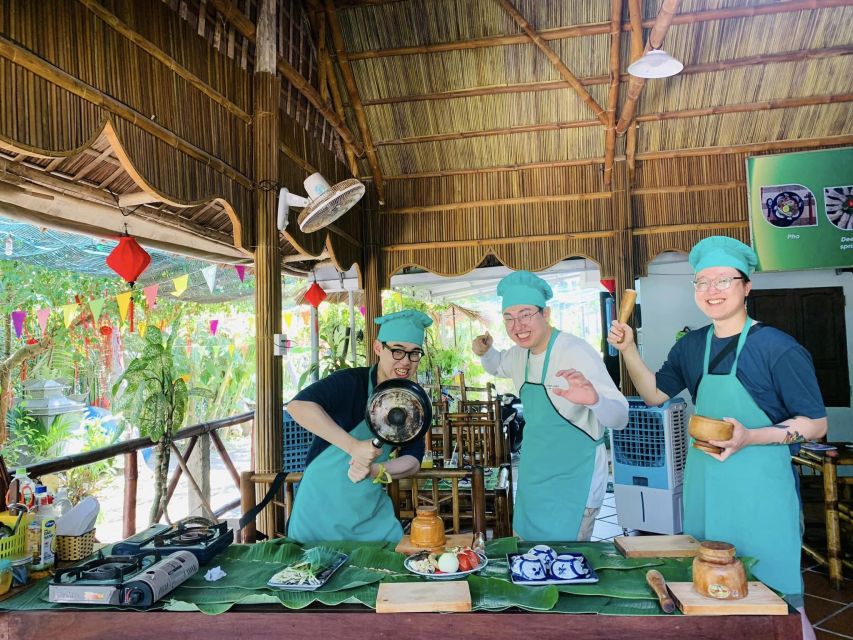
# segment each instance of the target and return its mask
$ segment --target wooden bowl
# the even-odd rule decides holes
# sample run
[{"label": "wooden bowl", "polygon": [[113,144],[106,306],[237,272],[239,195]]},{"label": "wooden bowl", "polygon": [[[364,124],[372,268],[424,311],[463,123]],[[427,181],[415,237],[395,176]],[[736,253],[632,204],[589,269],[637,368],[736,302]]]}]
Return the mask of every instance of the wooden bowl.
[{"label": "wooden bowl", "polygon": [[722,452],[722,448],[709,444],[709,440],[725,441],[731,439],[733,432],[733,424],[725,421],[710,418],[696,414],[690,417],[688,431],[690,436],[694,438],[693,447],[705,451],[718,454]]}]

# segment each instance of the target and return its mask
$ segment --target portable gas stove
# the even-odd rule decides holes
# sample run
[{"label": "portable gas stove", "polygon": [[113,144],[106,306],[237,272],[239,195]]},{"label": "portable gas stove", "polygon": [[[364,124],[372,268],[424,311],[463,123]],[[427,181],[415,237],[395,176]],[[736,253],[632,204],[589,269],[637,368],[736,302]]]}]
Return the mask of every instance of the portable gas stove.
[{"label": "portable gas stove", "polygon": [[228,527],[226,522],[215,523],[199,516],[181,520],[172,525],[156,524],[141,532],[121,542],[115,544],[111,551],[113,555],[127,556],[156,551],[165,556],[180,551],[188,551],[195,556],[200,564],[205,564],[234,541],[233,530]]},{"label": "portable gas stove", "polygon": [[148,607],[196,573],[199,567],[198,559],[188,551],[178,551],[163,558],[159,552],[145,552],[130,556],[104,556],[100,551],[97,558],[72,568],[57,570],[49,586],[48,600],[55,603],[77,604],[114,605],[141,608]]}]

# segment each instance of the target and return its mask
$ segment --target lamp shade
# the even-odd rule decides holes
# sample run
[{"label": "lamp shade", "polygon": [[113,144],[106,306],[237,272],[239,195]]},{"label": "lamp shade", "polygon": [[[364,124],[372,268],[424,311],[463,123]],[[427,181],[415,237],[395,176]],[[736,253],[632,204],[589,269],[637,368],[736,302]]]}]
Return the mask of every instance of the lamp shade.
[{"label": "lamp shade", "polygon": [[314,282],[305,294],[305,298],[310,304],[316,308],[326,299],[327,295],[320,285]]},{"label": "lamp shade", "polygon": [[137,242],[132,236],[124,234],[119,239],[118,244],[106,258],[106,264],[132,286],[149,265],[151,261],[151,257]]},{"label": "lamp shade", "polygon": [[648,78],[663,78],[672,76],[678,74],[683,68],[683,64],[679,61],[662,50],[656,49],[648,52],[629,66],[627,70],[629,74],[637,77]]}]

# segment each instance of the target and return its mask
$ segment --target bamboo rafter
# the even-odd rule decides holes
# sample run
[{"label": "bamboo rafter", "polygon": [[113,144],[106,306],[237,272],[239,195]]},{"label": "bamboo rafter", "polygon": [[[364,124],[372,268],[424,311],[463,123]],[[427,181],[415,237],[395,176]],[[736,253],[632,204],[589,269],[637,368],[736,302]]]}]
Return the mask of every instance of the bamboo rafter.
[{"label": "bamboo rafter", "polygon": [[[763,5],[710,10],[681,14],[674,17],[672,25],[693,24],[704,22],[812,10],[849,6],[853,5],[853,0],[784,0],[775,3]],[[523,44],[530,41],[526,35],[519,35],[494,36],[444,43],[353,52],[349,54],[349,60],[358,60],[375,58],[424,54]],[[610,22],[604,22],[539,30],[539,36],[546,41],[560,40],[568,38],[608,34],[610,29]],[[642,21],[642,28],[654,27],[655,19]],[[622,25],[623,31],[631,31],[630,22]]]},{"label": "bamboo rafter", "polygon": [[[644,53],[652,50],[661,48],[673,18],[677,11],[681,0],[663,0],[654,25],[645,46]],[[616,129],[616,133],[620,135],[625,133],[634,115],[637,102],[647,79],[633,76],[629,82],[626,99],[624,103]]]},{"label": "bamboo rafter", "polygon": [[601,123],[597,120],[584,120],[580,121],[557,123],[550,123],[501,128],[496,129],[473,131],[466,131],[410,137],[377,141],[374,145],[379,146],[402,145],[451,140],[457,140],[480,137],[550,131],[597,126]]},{"label": "bamboo rafter", "polygon": [[454,202],[430,205],[408,207],[386,210],[382,212],[383,215],[398,214],[417,214],[424,213],[462,210],[483,207],[492,207],[508,205],[531,204],[538,204],[575,201],[584,201],[608,199],[612,196],[611,192],[594,192],[592,193],[582,193],[534,196],[495,199],[461,202]]},{"label": "bamboo rafter", "polygon": [[[278,70],[320,113],[339,134],[355,151],[359,155],[363,155],[363,149],[341,118],[323,100],[319,93],[299,71],[282,58],[279,57],[276,65]],[[219,13],[231,24],[251,43],[255,44],[255,25],[229,0],[209,0]]]},{"label": "bamboo rafter", "polygon": [[386,180],[405,180],[466,175],[480,175],[494,173],[511,172],[535,169],[551,168],[599,164],[603,164],[603,157],[595,157],[574,160],[560,161],[551,161],[523,164],[517,164],[486,168],[464,169],[453,169],[438,171],[391,175],[386,176]]},{"label": "bamboo rafter", "polygon": [[562,61],[555,51],[545,42],[537,32],[509,0],[496,0],[515,21],[531,40],[546,56],[561,76],[574,90],[581,99],[593,112],[598,120],[606,127],[608,123],[607,115],[604,110],[592,97],[574,75]]},{"label": "bamboo rafter", "polygon": [[853,92],[837,95],[815,96],[788,98],[748,103],[724,105],[671,112],[648,113],[640,115],[634,119],[638,122],[647,122],[673,119],[697,117],[729,113],[737,113],[778,109],[807,106],[844,103],[853,101]]},{"label": "bamboo rafter", "polygon": [[[546,91],[564,90],[571,87],[565,80],[547,81],[482,87],[425,94],[413,94],[387,97],[364,101],[363,106],[369,106],[426,101],[438,101],[492,95],[527,93]],[[853,46],[839,46],[826,48],[801,50],[772,54],[765,54],[735,59],[685,66],[679,75],[683,76],[729,70],[743,67],[803,61],[853,54]],[[605,85],[610,82],[610,75],[579,77],[579,82],[585,86]],[[619,82],[628,82],[631,77],[627,72],[619,75]],[[639,47],[641,56],[643,44],[640,39]],[[636,32],[641,37],[641,30]],[[631,36],[633,46],[633,30]]]},{"label": "bamboo rafter", "polygon": [[760,143],[741,145],[693,148],[645,152],[636,154],[636,160],[644,161],[671,158],[695,157],[713,155],[722,155],[742,153],[752,153],[766,151],[789,149],[814,148],[849,145],[853,144],[853,135],[838,135],[807,139],[782,140],[765,143]]},{"label": "bamboo rafter", "polygon": [[124,119],[164,143],[207,165],[246,188],[251,189],[253,184],[249,178],[226,163],[178,136],[173,132],[130,107],[21,47],[7,38],[0,36],[0,56],[1,56],[71,93]]},{"label": "bamboo rafter", "polygon": [[385,193],[382,174],[363,107],[360,98],[359,93],[344,44],[339,23],[332,0],[325,0],[325,5],[328,27],[331,34],[338,61],[355,114],[358,127],[364,142],[364,146],[368,161],[371,168],[380,206],[385,203]]},{"label": "bamboo rafter", "polygon": [[195,88],[209,97],[217,104],[246,123],[251,122],[251,116],[221,93],[211,87],[164,52],[158,47],[135,31],[116,16],[95,0],[78,0],[81,4],[116,31],[163,64],[177,75],[187,81]]},{"label": "bamboo rafter", "polygon": [[[380,247],[383,252],[396,252],[427,249],[463,247],[486,247],[518,244],[519,238],[498,237],[494,238],[440,242],[425,242],[402,244],[391,244]],[[603,231],[581,232],[528,236],[523,239],[529,243],[579,239],[610,238],[616,235],[616,231]]]},{"label": "bamboo rafter", "polygon": [[616,111],[618,103],[621,51],[621,32],[622,0],[611,0],[610,59],[610,70],[607,112],[607,118],[605,148],[605,157],[603,171],[603,183],[606,188],[610,188],[612,183],[612,176],[615,151],[616,133],[615,129],[616,121]]}]

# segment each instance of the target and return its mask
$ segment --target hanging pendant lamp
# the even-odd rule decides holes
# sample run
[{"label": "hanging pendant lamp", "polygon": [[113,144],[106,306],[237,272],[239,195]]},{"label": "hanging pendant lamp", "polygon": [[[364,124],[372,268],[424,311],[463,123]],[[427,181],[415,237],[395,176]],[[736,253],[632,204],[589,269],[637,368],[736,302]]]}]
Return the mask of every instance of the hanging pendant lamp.
[{"label": "hanging pendant lamp", "polygon": [[628,73],[637,77],[653,79],[670,77],[675,75],[682,71],[683,65],[680,61],[670,55],[661,49],[653,49],[645,54],[630,65],[627,69]]}]

